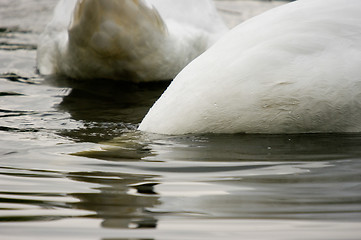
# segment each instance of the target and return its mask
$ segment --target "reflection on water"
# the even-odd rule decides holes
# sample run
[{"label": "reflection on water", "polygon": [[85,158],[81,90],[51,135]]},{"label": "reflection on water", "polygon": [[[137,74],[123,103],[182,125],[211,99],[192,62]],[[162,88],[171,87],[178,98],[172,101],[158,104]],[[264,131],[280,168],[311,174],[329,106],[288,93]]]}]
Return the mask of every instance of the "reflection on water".
[{"label": "reflection on water", "polygon": [[[108,147],[104,146],[102,150],[78,153],[78,155],[110,161],[102,166],[125,168],[132,171],[141,172],[151,172],[160,175],[162,179],[154,188],[154,192],[159,195],[162,204],[153,209],[156,212],[169,212],[166,214],[177,214],[181,213],[201,217],[274,218],[309,219],[352,219],[356,220],[360,218],[360,189],[359,159],[361,148],[360,135],[270,135],[214,135],[171,137],[157,136],[145,134],[133,134],[133,140],[129,145],[129,136],[115,139],[107,143]],[[143,162],[124,162],[122,152],[131,150],[134,154],[138,153]]]},{"label": "reflection on water", "polygon": [[[98,79],[91,83],[51,77],[46,79],[36,74],[34,66],[36,37],[41,29],[40,24],[57,0],[24,1],[3,0],[0,4],[0,49],[0,236],[5,239],[66,239],[158,239],[300,239],[358,239],[361,234],[361,134],[267,135],[201,135],[165,136],[136,132],[137,126],[149,108],[170,83],[142,84],[122,84]],[[9,18],[8,11],[18,15],[30,7],[39,18],[29,14],[29,22],[22,26],[17,18]]]},{"label": "reflection on water", "polygon": [[[83,121],[87,127],[76,131],[64,131],[63,134],[82,141],[89,141],[98,142],[107,139],[111,139],[119,135],[126,130],[135,130],[137,126],[136,123],[139,123],[152,105],[159,97],[169,84],[169,82],[162,82],[150,84],[142,84],[122,83],[106,80],[98,80],[83,82],[67,80],[62,82],[67,87],[71,86],[73,88],[68,95],[63,98],[62,102],[58,106],[58,110],[70,113],[72,118],[78,121]],[[59,79],[56,79],[56,83],[59,84]],[[101,81],[101,86],[98,85]],[[54,81],[53,78],[50,82]]]},{"label": "reflection on water", "polygon": [[96,189],[100,191],[96,193],[75,193],[70,195],[80,200],[71,207],[75,208],[89,210],[96,213],[92,216],[87,216],[103,219],[102,226],[109,228],[155,228],[158,220],[146,210],[160,204],[159,198],[152,189],[153,184],[145,183],[140,185],[152,176],[143,175],[115,173],[111,174],[103,172],[80,172],[78,173],[73,173],[69,176],[72,180],[89,182],[104,185]]}]

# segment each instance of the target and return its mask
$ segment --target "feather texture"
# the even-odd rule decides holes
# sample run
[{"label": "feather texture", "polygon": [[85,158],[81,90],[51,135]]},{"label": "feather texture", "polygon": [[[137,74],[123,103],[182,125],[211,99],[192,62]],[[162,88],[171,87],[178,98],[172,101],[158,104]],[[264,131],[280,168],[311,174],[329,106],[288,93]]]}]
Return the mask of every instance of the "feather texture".
[{"label": "feather texture", "polygon": [[173,79],[180,70],[196,57],[203,52],[223,33],[227,30],[217,13],[212,1],[206,0],[106,0],[61,0],[56,8],[53,19],[49,24],[40,39],[38,51],[38,68],[42,74],[62,74],[74,78],[104,78],[131,81],[149,81]]},{"label": "feather texture", "polygon": [[213,46],[190,64],[179,74],[143,120],[139,129],[145,131],[168,134],[203,133],[207,132],[222,133],[298,133],[321,132],[361,132],[361,0],[300,0],[271,10],[241,24],[223,37]]}]

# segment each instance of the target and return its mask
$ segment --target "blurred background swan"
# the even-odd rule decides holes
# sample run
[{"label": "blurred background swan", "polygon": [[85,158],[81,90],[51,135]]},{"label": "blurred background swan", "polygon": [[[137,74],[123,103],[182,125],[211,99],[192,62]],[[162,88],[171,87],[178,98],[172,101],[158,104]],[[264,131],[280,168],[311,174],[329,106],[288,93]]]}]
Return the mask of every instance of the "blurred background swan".
[{"label": "blurred background swan", "polygon": [[40,73],[46,75],[64,75],[71,78],[80,79],[90,79],[99,78],[140,82],[173,79],[187,64],[213,44],[219,37],[225,33],[228,29],[218,14],[213,2],[209,0],[99,0],[61,0],[55,9],[53,18],[41,36],[38,46],[37,57],[37,65]]},{"label": "blurred background swan", "polygon": [[241,24],[229,32],[207,51],[187,66],[173,81],[166,91],[151,109],[142,122],[139,129],[144,131],[167,134],[205,133],[209,132],[218,133],[299,133],[322,132],[361,132],[361,0],[300,0],[271,10]]}]

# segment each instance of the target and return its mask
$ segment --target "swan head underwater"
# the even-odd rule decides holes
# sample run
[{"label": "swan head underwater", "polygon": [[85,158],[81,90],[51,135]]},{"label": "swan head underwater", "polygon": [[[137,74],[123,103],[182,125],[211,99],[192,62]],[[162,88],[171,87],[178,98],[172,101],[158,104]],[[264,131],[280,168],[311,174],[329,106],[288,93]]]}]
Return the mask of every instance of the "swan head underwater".
[{"label": "swan head underwater", "polygon": [[191,61],[212,45],[228,29],[219,16],[212,0],[94,0],[60,0],[54,12],[53,18],[40,37],[37,54],[37,65],[40,73],[44,75],[62,75],[75,79],[92,79],[96,78],[140,82],[167,80],[171,80]]},{"label": "swan head underwater", "polygon": [[183,69],[160,98],[149,111],[139,126],[139,130],[149,132],[163,134],[212,133],[308,133],[331,132],[361,132],[361,0],[299,0],[268,11],[245,22],[233,29],[218,41],[213,46]]}]

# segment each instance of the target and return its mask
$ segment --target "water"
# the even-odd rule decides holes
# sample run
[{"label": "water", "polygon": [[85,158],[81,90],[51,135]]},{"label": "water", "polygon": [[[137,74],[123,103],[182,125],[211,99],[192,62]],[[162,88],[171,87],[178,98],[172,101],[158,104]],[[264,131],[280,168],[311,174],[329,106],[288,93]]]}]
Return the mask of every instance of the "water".
[{"label": "water", "polygon": [[[127,86],[118,83],[106,82],[79,83],[64,79],[44,79],[35,72],[35,53],[37,37],[48,20],[56,1],[2,0],[0,4],[0,231],[1,239],[177,239],[361,239],[361,134],[329,135],[205,135],[163,136],[140,133],[135,130],[145,113],[162,92],[167,84],[135,85]],[[268,2],[257,2],[257,8],[264,8]]]}]

